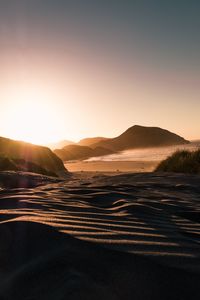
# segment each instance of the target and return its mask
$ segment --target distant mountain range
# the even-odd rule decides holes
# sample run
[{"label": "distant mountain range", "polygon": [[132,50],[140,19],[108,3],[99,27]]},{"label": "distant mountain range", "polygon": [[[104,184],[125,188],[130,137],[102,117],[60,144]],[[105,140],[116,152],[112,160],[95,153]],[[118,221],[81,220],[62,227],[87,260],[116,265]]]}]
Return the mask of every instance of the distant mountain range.
[{"label": "distant mountain range", "polygon": [[99,143],[99,142],[109,140],[109,138],[101,137],[94,137],[92,138],[85,138],[79,141],[78,144],[78,145],[85,146],[91,146],[91,145]]},{"label": "distant mountain range", "polygon": [[76,160],[81,160],[93,157],[108,155],[120,151],[131,149],[176,145],[187,144],[190,142],[183,138],[169,131],[156,127],[147,127],[135,125],[117,137],[108,139],[103,137],[87,138],[82,140],[77,144],[66,140],[59,143],[56,145],[64,145],[63,149],[58,149],[54,150],[54,154],[48,147],[38,146],[20,141],[16,141],[6,138],[0,137],[0,171],[4,170],[25,171],[37,173],[52,176],[58,176],[67,174],[67,171],[64,166],[63,161]]},{"label": "distant mountain range", "polygon": [[63,140],[55,143],[51,143],[46,146],[48,147],[52,150],[65,148],[63,147],[70,145],[75,144],[75,142],[68,140]]},{"label": "distant mountain range", "polygon": [[19,141],[15,141],[4,137],[0,137],[0,171],[8,170],[32,172],[52,176],[58,176],[66,174],[67,172],[61,159],[54,154],[48,147],[38,146],[31,144]]},{"label": "distant mountain range", "polygon": [[126,130],[125,132],[118,136],[118,137],[96,143],[90,146],[93,148],[96,147],[104,147],[113,151],[120,151],[130,149],[141,148],[156,147],[186,144],[190,143],[182,137],[167,130],[157,127],[147,127],[136,125]]},{"label": "distant mountain range", "polygon": [[111,154],[113,153],[113,151],[102,147],[95,147],[95,149],[90,148],[92,147],[77,145],[69,145],[67,146],[66,146],[62,149],[58,149],[54,150],[54,153],[64,161],[75,160],[79,160],[88,159],[86,158],[101,156]]},{"label": "distant mountain range", "polygon": [[120,151],[131,149],[143,148],[158,147],[176,145],[186,144],[191,143],[182,137],[167,130],[157,127],[147,127],[135,125],[128,129],[123,133],[117,137],[113,138],[96,137],[92,138],[87,138],[82,140],[76,144],[65,146],[64,148],[55,150],[54,153],[58,156],[65,161],[79,159],[85,159],[90,157],[101,156],[111,154]]}]

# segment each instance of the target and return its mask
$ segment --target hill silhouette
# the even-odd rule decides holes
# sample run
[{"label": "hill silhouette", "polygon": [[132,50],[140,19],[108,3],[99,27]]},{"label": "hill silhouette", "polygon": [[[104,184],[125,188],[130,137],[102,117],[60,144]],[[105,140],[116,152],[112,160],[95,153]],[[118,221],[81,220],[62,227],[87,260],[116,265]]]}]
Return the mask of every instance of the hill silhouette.
[{"label": "hill silhouette", "polygon": [[114,152],[110,150],[102,147],[96,147],[93,149],[87,146],[74,145],[70,145],[68,146],[67,146],[62,149],[56,149],[54,152],[56,155],[64,161],[73,160],[77,160],[86,159],[92,157],[101,156],[111,154]]},{"label": "hill silhouette", "polygon": [[117,137],[110,139],[101,141],[90,146],[93,147],[101,147],[109,149],[113,151],[120,151],[128,149],[154,147],[167,146],[184,144],[188,144],[190,142],[179,136],[169,131],[158,127],[147,127],[136,125],[126,130],[126,131]]},{"label": "hill silhouette", "polygon": [[94,137],[90,138],[85,138],[80,140],[77,144],[83,146],[90,146],[94,144],[99,143],[99,142],[109,140],[109,138],[101,137]]},{"label": "hill silhouette", "polygon": [[51,143],[47,145],[51,150],[60,149],[64,148],[64,147],[69,145],[76,144],[72,141],[68,140],[63,140],[53,143]]},{"label": "hill silhouette", "polygon": [[46,175],[58,176],[63,174],[67,172],[61,159],[54,154],[49,148],[35,145],[2,137],[0,137],[0,170],[19,170],[33,172]]}]

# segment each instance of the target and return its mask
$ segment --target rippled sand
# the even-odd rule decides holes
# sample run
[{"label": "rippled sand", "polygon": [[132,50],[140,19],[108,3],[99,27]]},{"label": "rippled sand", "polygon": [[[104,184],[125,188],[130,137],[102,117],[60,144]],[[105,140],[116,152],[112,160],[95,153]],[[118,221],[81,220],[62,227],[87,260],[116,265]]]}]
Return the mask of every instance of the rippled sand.
[{"label": "rippled sand", "polygon": [[1,263],[0,274],[2,278],[0,285],[0,299],[143,299],[199,299],[200,291],[200,176],[146,173],[134,174],[125,174],[109,176],[91,173],[75,173],[67,180],[30,188],[22,188],[4,189],[0,191],[0,255]]}]

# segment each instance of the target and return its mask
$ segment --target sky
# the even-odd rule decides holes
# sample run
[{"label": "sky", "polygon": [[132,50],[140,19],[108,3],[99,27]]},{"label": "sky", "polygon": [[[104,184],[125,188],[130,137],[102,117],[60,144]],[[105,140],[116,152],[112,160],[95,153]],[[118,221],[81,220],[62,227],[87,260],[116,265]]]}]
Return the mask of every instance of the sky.
[{"label": "sky", "polygon": [[170,0],[132,1],[104,0],[99,1],[79,0],[0,0],[0,135],[42,144],[64,139],[78,140],[85,137],[100,136],[115,137],[134,124],[149,126],[158,126],[174,132],[188,139],[200,139],[200,31],[200,1]]}]

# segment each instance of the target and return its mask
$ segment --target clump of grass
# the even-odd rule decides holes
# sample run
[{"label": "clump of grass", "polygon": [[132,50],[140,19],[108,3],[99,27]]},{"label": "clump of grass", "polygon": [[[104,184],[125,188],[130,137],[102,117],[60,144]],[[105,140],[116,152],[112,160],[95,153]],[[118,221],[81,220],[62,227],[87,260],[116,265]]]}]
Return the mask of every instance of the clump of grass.
[{"label": "clump of grass", "polygon": [[20,171],[31,172],[45,175],[50,176],[58,177],[55,173],[45,169],[36,164],[32,162],[26,161],[23,159],[19,159],[9,158],[1,154],[0,155],[0,171]]},{"label": "clump of grass", "polygon": [[17,169],[16,165],[14,164],[12,160],[11,160],[7,157],[3,155],[0,155],[0,171],[11,170],[16,171]]},{"label": "clump of grass", "polygon": [[157,167],[155,171],[171,172],[184,173],[196,174],[200,174],[200,149],[199,149],[195,151],[178,150],[166,159],[161,162]]}]

